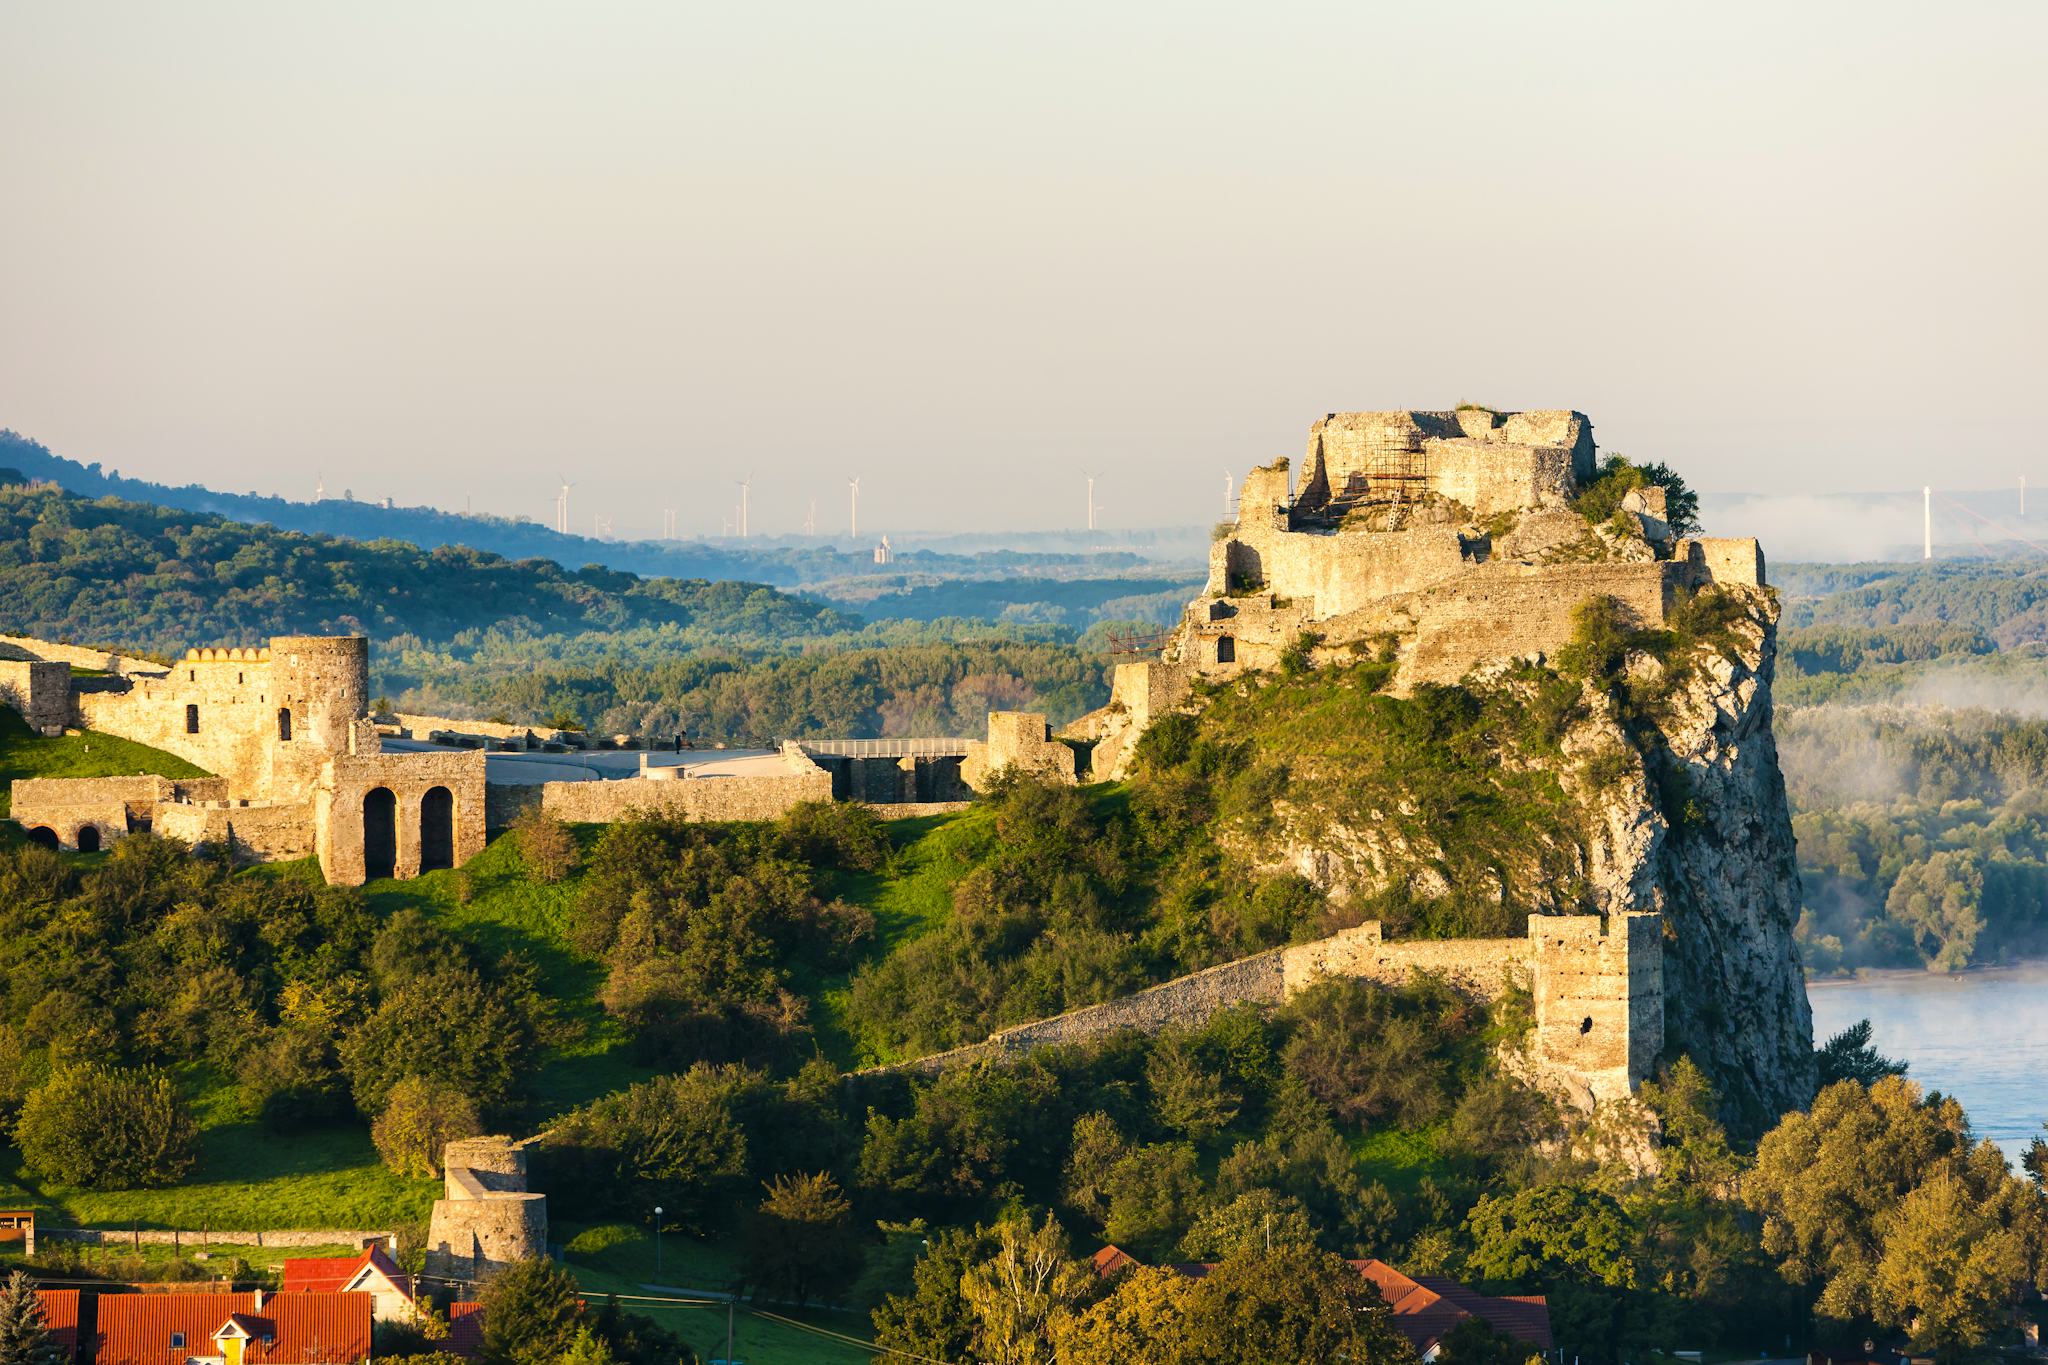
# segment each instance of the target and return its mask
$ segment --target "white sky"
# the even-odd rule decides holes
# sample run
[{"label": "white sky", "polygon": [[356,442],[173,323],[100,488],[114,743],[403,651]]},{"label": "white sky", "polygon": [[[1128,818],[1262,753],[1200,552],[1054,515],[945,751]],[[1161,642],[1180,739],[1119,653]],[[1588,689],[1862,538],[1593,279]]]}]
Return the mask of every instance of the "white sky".
[{"label": "white sky", "polygon": [[794,530],[815,496],[822,530],[844,529],[846,476],[862,474],[862,528],[1071,526],[1083,516],[1082,467],[1098,470],[1105,526],[1212,518],[1225,471],[1300,449],[1308,423],[1329,409],[1486,403],[1587,410],[1610,448],[1675,463],[1705,489],[1959,487],[2048,478],[2040,411],[2048,217],[2048,5],[2016,4],[1100,4],[69,4],[0,0],[0,425],[140,477],[309,496],[317,471],[332,490],[549,518],[557,472],[579,479],[577,509],[650,534],[675,504],[686,532],[712,532],[750,471],[756,531]]}]

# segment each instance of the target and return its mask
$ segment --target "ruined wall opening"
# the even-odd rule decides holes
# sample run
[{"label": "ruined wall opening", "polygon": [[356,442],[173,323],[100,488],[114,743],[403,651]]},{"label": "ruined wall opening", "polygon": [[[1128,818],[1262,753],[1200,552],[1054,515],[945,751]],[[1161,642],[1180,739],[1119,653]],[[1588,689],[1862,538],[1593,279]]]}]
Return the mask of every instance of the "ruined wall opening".
[{"label": "ruined wall opening", "polygon": [[57,834],[52,828],[45,826],[37,826],[27,831],[27,836],[30,842],[53,851],[59,847],[59,840]]},{"label": "ruined wall opening", "polygon": [[88,825],[79,829],[76,838],[76,849],[82,853],[98,852],[101,848],[101,835],[97,827]]},{"label": "ruined wall opening", "polygon": [[281,742],[289,742],[292,738],[292,722],[289,708],[280,708],[277,714],[278,738]]},{"label": "ruined wall opening", "polygon": [[1216,644],[1216,663],[1230,663],[1235,662],[1235,644],[1234,637],[1227,635],[1217,637]]},{"label": "ruined wall opening", "polygon": [[199,714],[199,708],[197,704],[187,704],[185,711],[185,730],[187,734],[196,734],[200,733]]},{"label": "ruined wall opening", "polygon": [[396,796],[390,789],[379,786],[368,791],[363,798],[363,837],[365,878],[373,880],[395,877],[397,856],[396,817]]},{"label": "ruined wall opening", "polygon": [[1583,1019],[1579,1029],[1580,1035],[1585,1035],[1590,1033],[1593,1027],[1593,1019],[1589,1016]]},{"label": "ruined wall opening", "polygon": [[454,801],[450,789],[436,785],[425,793],[420,804],[421,872],[454,867]]}]

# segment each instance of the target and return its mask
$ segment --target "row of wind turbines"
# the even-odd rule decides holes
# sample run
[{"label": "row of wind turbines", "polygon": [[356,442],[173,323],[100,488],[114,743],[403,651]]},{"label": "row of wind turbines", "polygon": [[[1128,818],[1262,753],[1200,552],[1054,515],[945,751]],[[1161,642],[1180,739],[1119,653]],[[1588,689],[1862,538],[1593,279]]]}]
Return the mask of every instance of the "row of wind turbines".
[{"label": "row of wind turbines", "polygon": [[[747,539],[750,535],[750,500],[752,476],[734,481],[740,496],[730,516],[722,518],[722,534]],[[555,501],[555,530],[561,535],[571,535],[571,492],[577,482],[558,474],[561,481]],[[1098,530],[1098,515],[1103,509],[1096,499],[1096,486],[1103,474],[1083,468],[1081,472],[1086,482],[1085,527],[1091,532]],[[861,475],[847,478],[849,502],[849,538],[857,539]],[[1235,474],[1226,466],[1223,501],[1225,520],[1235,517]],[[663,540],[679,539],[679,510],[663,508]],[[812,499],[804,522],[803,535],[817,535],[817,503]],[[602,538],[610,534],[610,518],[593,513],[593,537]]]}]

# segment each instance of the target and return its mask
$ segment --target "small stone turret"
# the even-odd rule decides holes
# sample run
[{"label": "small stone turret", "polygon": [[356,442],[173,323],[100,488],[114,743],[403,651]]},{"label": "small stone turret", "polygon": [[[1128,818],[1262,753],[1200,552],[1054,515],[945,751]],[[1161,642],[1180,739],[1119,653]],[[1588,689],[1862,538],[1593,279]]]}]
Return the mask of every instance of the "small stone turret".
[{"label": "small stone turret", "polygon": [[433,1205],[427,1244],[425,1271],[430,1280],[473,1284],[518,1261],[543,1256],[547,1250],[547,1217],[545,1195],[527,1190],[527,1155],[523,1145],[504,1135],[454,1141],[444,1148],[446,1195]]}]

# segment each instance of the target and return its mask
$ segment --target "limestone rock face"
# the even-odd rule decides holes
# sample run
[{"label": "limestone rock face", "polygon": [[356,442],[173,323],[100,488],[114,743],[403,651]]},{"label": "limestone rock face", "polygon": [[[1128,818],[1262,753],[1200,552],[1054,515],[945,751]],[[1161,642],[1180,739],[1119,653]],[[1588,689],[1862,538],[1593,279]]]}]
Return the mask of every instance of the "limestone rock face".
[{"label": "limestone rock face", "polygon": [[[1553,914],[1659,911],[1664,915],[1665,1037],[1671,1050],[1687,1052],[1714,1080],[1736,1129],[1754,1134],[1812,1098],[1811,1018],[1793,934],[1800,899],[1791,822],[1771,724],[1776,607],[1762,588],[1731,588],[1743,609],[1723,638],[1667,665],[1646,654],[1629,659],[1628,677],[1645,692],[1666,693],[1632,728],[1607,694],[1588,692],[1587,714],[1563,736],[1561,781],[1572,813],[1563,828],[1535,831],[1498,855],[1494,876],[1456,888],[1514,911]],[[1398,890],[1420,901],[1448,894],[1442,849],[1426,836],[1398,834],[1379,810],[1346,824],[1299,798],[1276,805],[1276,831],[1251,839],[1223,838],[1227,850],[1266,870],[1297,872],[1343,901]],[[1294,775],[1338,780],[1312,758],[1294,756]],[[1507,748],[1500,759],[1508,767],[1555,761]]]},{"label": "limestone rock face", "polygon": [[1663,753],[1681,779],[1666,782],[1667,827],[1654,863],[1668,935],[1665,954],[1667,1033],[1708,1071],[1744,1127],[1756,1132],[1811,1098],[1815,1086],[1811,1015],[1793,932],[1801,899],[1789,808],[1772,727],[1776,608],[1762,591],[1749,591],[1750,613],[1733,627],[1740,643],[1731,659],[1716,653],[1682,685],[1660,727]]}]

